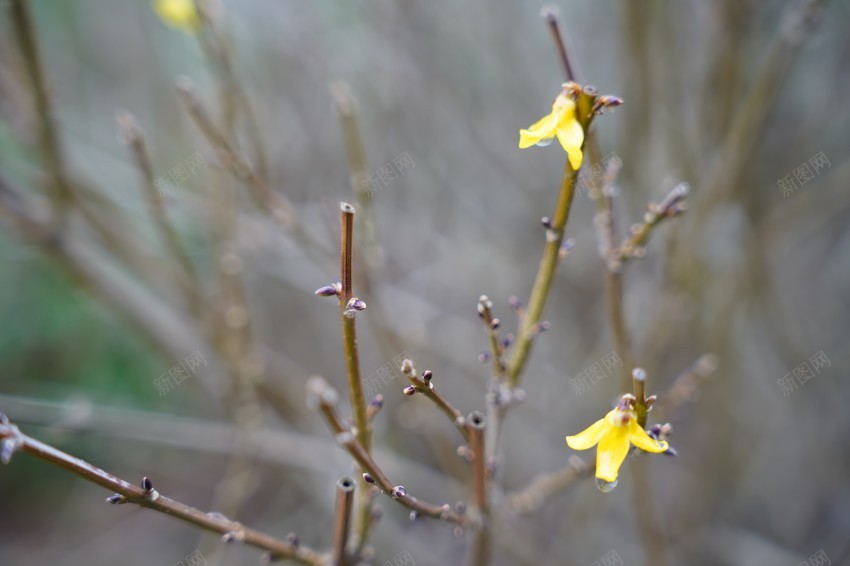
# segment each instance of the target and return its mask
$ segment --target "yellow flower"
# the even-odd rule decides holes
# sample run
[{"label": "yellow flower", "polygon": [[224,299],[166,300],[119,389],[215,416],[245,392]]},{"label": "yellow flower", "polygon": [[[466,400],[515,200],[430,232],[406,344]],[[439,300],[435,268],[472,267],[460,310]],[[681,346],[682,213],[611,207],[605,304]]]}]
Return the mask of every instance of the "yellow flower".
[{"label": "yellow flower", "polygon": [[195,4],[195,0],[155,0],[154,4],[154,8],[161,20],[168,25],[189,32],[195,32],[200,23],[200,19]]},{"label": "yellow flower", "polygon": [[523,149],[538,144],[544,145],[547,140],[557,137],[563,148],[567,152],[571,167],[576,171],[580,168],[583,159],[582,146],[584,139],[584,131],[576,118],[575,109],[575,102],[564,88],[554,101],[551,113],[532,125],[527,129],[520,130],[519,148]]},{"label": "yellow flower", "polygon": [[626,394],[618,405],[601,419],[579,434],[565,437],[569,447],[575,450],[587,450],[598,444],[597,453],[596,478],[613,485],[617,480],[619,469],[625,458],[631,445],[648,452],[661,453],[669,449],[667,442],[656,440],[649,436],[638,423],[634,407],[634,397]]}]

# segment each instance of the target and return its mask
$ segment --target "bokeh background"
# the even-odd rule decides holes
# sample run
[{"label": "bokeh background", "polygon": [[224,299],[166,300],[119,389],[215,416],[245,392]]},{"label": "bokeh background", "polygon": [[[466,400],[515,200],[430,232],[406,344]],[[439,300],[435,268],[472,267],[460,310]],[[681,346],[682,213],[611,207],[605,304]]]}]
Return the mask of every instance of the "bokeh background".
[{"label": "bokeh background", "polygon": [[[0,30],[0,175],[16,196],[4,189],[0,255],[0,408],[25,431],[133,482],[150,475],[161,492],[202,509],[219,510],[272,535],[296,531],[306,544],[324,549],[330,540],[335,483],[352,465],[304,400],[305,380],[315,373],[346,390],[336,301],[314,297],[313,289],[337,280],[338,202],[353,199],[343,138],[330,86],[344,80],[354,96],[373,188],[371,203],[377,245],[358,257],[355,287],[370,307],[359,321],[362,372],[371,378],[395,374],[396,358],[410,355],[461,411],[484,410],[489,367],[476,359],[488,344],[475,310],[479,294],[489,294],[506,330],[516,326],[506,298],[528,296],[545,239],[538,220],[553,211],[565,154],[557,147],[517,150],[518,131],[545,114],[564,77],[536,3],[499,1],[224,1],[215,14],[238,80],[254,110],[271,187],[291,200],[311,248],[259,210],[188,116],[174,89],[177,76],[186,76],[216,121],[222,116],[221,69],[210,62],[192,34],[165,26],[144,0],[29,1],[68,172],[90,214],[73,212],[54,248],[16,222],[14,201],[48,223],[50,173],[39,150],[36,108],[5,3]],[[527,515],[511,512],[508,494],[568,464],[571,453],[562,440],[599,418],[623,390],[614,371],[579,394],[571,382],[613,350],[591,200],[579,194],[567,230],[576,245],[561,265],[544,315],[553,327],[538,339],[524,380],[527,401],[513,410],[505,424],[493,564],[592,565],[615,552],[623,564],[787,565],[850,564],[850,472],[848,359],[850,268],[850,136],[850,5],[846,2],[685,1],[681,2],[557,2],[565,34],[584,81],[626,103],[594,123],[602,153],[622,160],[614,206],[620,235],[679,181],[691,184],[688,212],[658,227],[642,260],[626,265],[624,303],[635,362],[648,370],[651,393],[661,394],[704,353],[715,354],[720,365],[690,400],[668,416],[679,458],[643,457],[626,462],[616,491],[604,495],[586,478]],[[0,469],[0,565],[174,565],[198,549],[210,564],[256,564],[259,554],[150,511],[104,504],[107,492],[23,453]],[[404,397],[400,375],[379,387],[387,402],[375,423],[377,456],[395,482],[431,502],[469,500],[468,468],[455,454],[459,439],[451,424],[422,397]],[[167,210],[196,271],[201,308],[192,315],[145,202],[141,176],[116,130],[115,114],[130,110],[145,134],[157,178],[167,180]],[[406,551],[418,566],[462,564],[471,539],[434,520],[409,521],[405,509],[379,497],[384,516],[374,534],[375,564],[385,564]],[[154,380],[198,351],[205,364],[167,394],[160,396]],[[247,157],[257,163],[249,122],[238,112],[233,129]],[[401,156],[409,165],[387,184],[377,174]],[[638,485],[652,504],[636,511]],[[192,170],[174,183],[175,167]]]}]

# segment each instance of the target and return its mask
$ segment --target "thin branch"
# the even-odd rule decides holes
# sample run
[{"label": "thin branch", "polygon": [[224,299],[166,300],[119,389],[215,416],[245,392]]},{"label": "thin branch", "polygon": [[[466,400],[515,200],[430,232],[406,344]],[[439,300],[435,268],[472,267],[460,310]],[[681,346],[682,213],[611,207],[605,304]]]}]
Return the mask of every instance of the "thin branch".
[{"label": "thin branch", "polygon": [[485,452],[485,435],[486,421],[483,414],[477,411],[470,414],[467,420],[470,431],[470,448],[472,453],[473,481],[474,500],[479,519],[472,544],[472,551],[469,562],[470,566],[486,566],[489,562],[491,549],[490,538],[491,529],[490,520],[490,508],[488,500],[488,482],[487,459]]},{"label": "thin branch", "polygon": [[559,55],[559,59],[562,64],[565,76],[567,81],[576,82],[581,82],[573,69],[573,65],[568,53],[565,42],[559,30],[559,17],[557,7],[548,5],[541,10],[541,15],[546,21],[548,25]]},{"label": "thin branch", "polygon": [[32,21],[27,0],[12,0],[10,8],[14,34],[28,75],[38,119],[39,143],[46,168],[52,177],[55,196],[54,206],[60,217],[64,215],[69,207],[77,200],[66,170],[58,133],[49,98],[36,35]]},{"label": "thin branch", "polygon": [[467,442],[470,442],[470,436],[466,421],[461,412],[443,397],[435,388],[432,379],[432,372],[428,370],[423,371],[421,375],[417,375],[412,360],[406,359],[402,362],[401,370],[411,383],[411,386],[405,389],[405,394],[412,395],[419,392],[430,400],[445,414]]},{"label": "thin branch", "polygon": [[161,191],[156,185],[156,180],[150,156],[147,150],[143,134],[131,113],[121,111],[116,118],[123,140],[129,146],[144,183],[144,195],[147,201],[149,214],[168,252],[181,269],[178,279],[182,288],[189,307],[196,317],[200,314],[202,300],[199,294],[200,288],[195,269],[181,242],[179,237],[168,217]]},{"label": "thin branch", "polygon": [[350,185],[358,211],[357,235],[362,259],[358,275],[361,296],[370,302],[370,308],[367,314],[366,320],[377,339],[382,352],[386,359],[390,359],[404,349],[396,333],[387,323],[388,317],[381,301],[376,300],[372,275],[374,270],[383,264],[384,251],[381,246],[373,203],[373,189],[369,179],[365,150],[358,123],[357,103],[347,83],[338,81],[331,84],[330,89],[334,107],[339,119],[348,164]]},{"label": "thin branch", "polygon": [[689,186],[685,183],[680,183],[673,188],[660,203],[649,203],[643,222],[632,227],[630,236],[614,253],[614,261],[618,264],[633,258],[642,258],[645,252],[644,247],[653,231],[663,220],[681,215],[686,209],[685,197],[689,194]]},{"label": "thin branch", "polygon": [[499,330],[501,323],[499,319],[494,317],[492,312],[493,304],[491,300],[485,295],[480,295],[478,303],[478,311],[488,336],[490,347],[490,355],[492,363],[492,378],[499,383],[504,382],[506,366],[503,360],[504,347],[500,341]]},{"label": "thin branch", "polygon": [[[508,364],[507,375],[512,387],[518,385],[530,352],[537,325],[540,322],[545,303],[550,291],[558,263],[566,225],[573,200],[578,173],[566,158],[557,205],[546,234],[546,244],[532,291],[522,322],[513,354]],[[576,116],[584,131],[588,132],[593,116],[597,96],[595,90],[587,86],[578,96],[576,104]]]},{"label": "thin branch", "polygon": [[452,509],[448,503],[440,506],[422,501],[410,495],[403,486],[393,484],[374,460],[358,442],[356,436],[343,426],[337,413],[335,406],[338,400],[338,393],[322,378],[314,375],[308,382],[308,404],[321,413],[339,443],[352,457],[364,473],[364,481],[376,486],[384,493],[402,505],[421,515],[435,518],[465,527],[470,524],[467,516]]},{"label": "thin branch", "polygon": [[[614,215],[612,186],[619,168],[619,160],[611,160],[606,165],[606,169],[601,186],[595,184],[595,179],[586,178],[582,181],[591,185],[588,189],[588,196],[595,203],[596,209],[595,223],[600,242],[600,251],[606,263],[616,241],[616,224]],[[631,362],[630,345],[626,329],[622,303],[622,277],[619,269],[611,269],[609,261],[609,267],[605,272],[605,285],[609,318],[615,349],[622,360],[622,382],[626,383]],[[581,82],[581,77],[573,71],[575,67],[565,46],[565,42],[561,33],[557,9],[547,8],[542,14],[550,28],[567,80]],[[585,143],[590,163],[598,164],[603,160],[595,132],[587,131]],[[606,105],[615,106],[622,102],[617,99],[609,99]]]},{"label": "thin branch", "polygon": [[520,491],[509,494],[506,499],[508,507],[519,514],[527,514],[535,511],[554,496],[571,488],[580,480],[592,476],[595,470],[595,464],[588,463],[579,456],[573,455],[568,465],[559,470],[542,474],[531,481],[527,487]]},{"label": "thin branch", "polygon": [[335,511],[334,528],[333,549],[332,553],[334,566],[346,566],[348,562],[348,558],[346,550],[349,532],[353,499],[354,487],[354,481],[348,477],[342,477],[337,484],[337,491]]},{"label": "thin branch", "polygon": [[291,559],[307,565],[319,566],[325,564],[323,554],[306,547],[292,544],[246,527],[241,524],[214,513],[207,513],[159,494],[146,477],[139,488],[87,462],[63,452],[24,434],[4,416],[0,416],[0,460],[6,464],[16,450],[31,454],[115,493],[106,500],[112,503],[131,503],[169,515],[202,529],[221,534],[224,541],[237,541],[269,552],[274,559]]},{"label": "thin branch", "polygon": [[237,105],[241,107],[246,123],[248,135],[254,150],[254,160],[260,178],[269,178],[267,161],[254,111],[243,85],[234,71],[230,47],[227,41],[209,10],[207,3],[201,2],[197,4],[201,23],[201,31],[197,36],[202,50],[209,61],[216,66],[220,76],[220,85],[223,111],[225,115],[224,123],[226,129],[232,132],[236,117]]}]

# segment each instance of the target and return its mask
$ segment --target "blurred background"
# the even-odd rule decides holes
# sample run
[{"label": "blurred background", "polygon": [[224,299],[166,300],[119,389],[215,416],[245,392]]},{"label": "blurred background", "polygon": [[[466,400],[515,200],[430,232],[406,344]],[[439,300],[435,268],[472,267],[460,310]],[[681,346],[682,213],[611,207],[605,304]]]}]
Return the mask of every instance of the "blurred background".
[{"label": "blurred background", "polygon": [[[144,0],[26,1],[37,41],[60,157],[53,160],[11,5],[4,2],[0,43],[0,409],[24,431],[132,482],[149,475],[161,493],[281,537],[294,530],[304,543],[323,550],[330,543],[335,481],[353,468],[318,415],[305,406],[307,377],[322,374],[347,398],[337,304],[312,292],[338,280],[338,204],[343,199],[357,204],[355,291],[370,307],[358,319],[362,374],[387,401],[375,421],[376,457],[396,484],[433,503],[470,500],[469,468],[457,455],[458,432],[424,397],[404,397],[399,361],[408,356],[464,414],[485,409],[490,367],[477,359],[489,344],[475,311],[479,295],[488,294],[506,333],[517,328],[507,297],[528,298],[545,240],[538,220],[554,211],[565,155],[559,147],[517,149],[518,131],[547,113],[564,77],[540,4],[502,1],[215,2],[203,34],[166,26]],[[573,454],[563,441],[601,417],[624,390],[619,370],[602,363],[616,352],[608,316],[591,199],[577,194],[567,230],[575,246],[561,264],[544,315],[552,329],[538,337],[522,384],[528,396],[505,420],[494,508],[493,564],[850,565],[850,458],[848,401],[850,254],[850,136],[850,4],[844,2],[685,1],[681,2],[557,2],[564,32],[583,81],[626,102],[593,123],[601,154],[622,161],[613,204],[621,236],[678,182],[689,182],[688,211],[657,227],[642,259],[623,268],[624,310],[634,363],[648,370],[650,393],[661,395],[702,355],[712,353],[718,370],[668,414],[678,458],[639,456],[626,460],[617,490],[601,494],[590,477],[553,493],[531,510],[516,510],[511,497],[540,475],[564,469]],[[108,492],[24,453],[0,468],[0,564],[175,565],[197,552],[210,564],[256,564],[260,554],[149,510],[104,504]],[[384,516],[373,533],[374,564],[462,565],[472,538],[436,520],[408,520],[408,511],[381,495]],[[174,86],[178,77],[261,178],[291,203],[289,229],[251,197],[253,187],[230,174],[233,156],[216,149],[197,127]],[[351,178],[340,116],[356,116],[363,142],[368,191]],[[123,111],[133,113],[153,165],[148,191],[132,150],[139,133]],[[51,213],[65,186],[76,196],[63,220]]]}]

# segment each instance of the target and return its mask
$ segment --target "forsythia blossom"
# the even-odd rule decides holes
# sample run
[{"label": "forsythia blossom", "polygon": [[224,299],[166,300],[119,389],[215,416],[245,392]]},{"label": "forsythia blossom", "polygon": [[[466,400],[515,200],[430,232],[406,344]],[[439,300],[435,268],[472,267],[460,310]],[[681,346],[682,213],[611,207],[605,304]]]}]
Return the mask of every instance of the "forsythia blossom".
[{"label": "forsythia blossom", "polygon": [[155,0],[154,5],[154,9],[162,21],[170,26],[190,32],[194,32],[200,24],[200,19],[195,4],[195,0]]},{"label": "forsythia blossom", "polygon": [[596,478],[611,483],[616,482],[619,469],[625,458],[631,445],[648,452],[661,453],[668,450],[668,442],[652,439],[638,423],[634,407],[634,396],[625,394],[619,404],[601,419],[579,434],[565,437],[569,447],[575,450],[587,450],[598,444],[597,453]]},{"label": "forsythia blossom", "polygon": [[557,137],[563,148],[567,152],[571,167],[576,171],[580,168],[583,159],[582,145],[584,141],[584,131],[576,118],[575,107],[575,100],[570,96],[565,84],[564,87],[555,100],[552,107],[552,111],[527,129],[520,130],[519,148],[524,149]]}]

